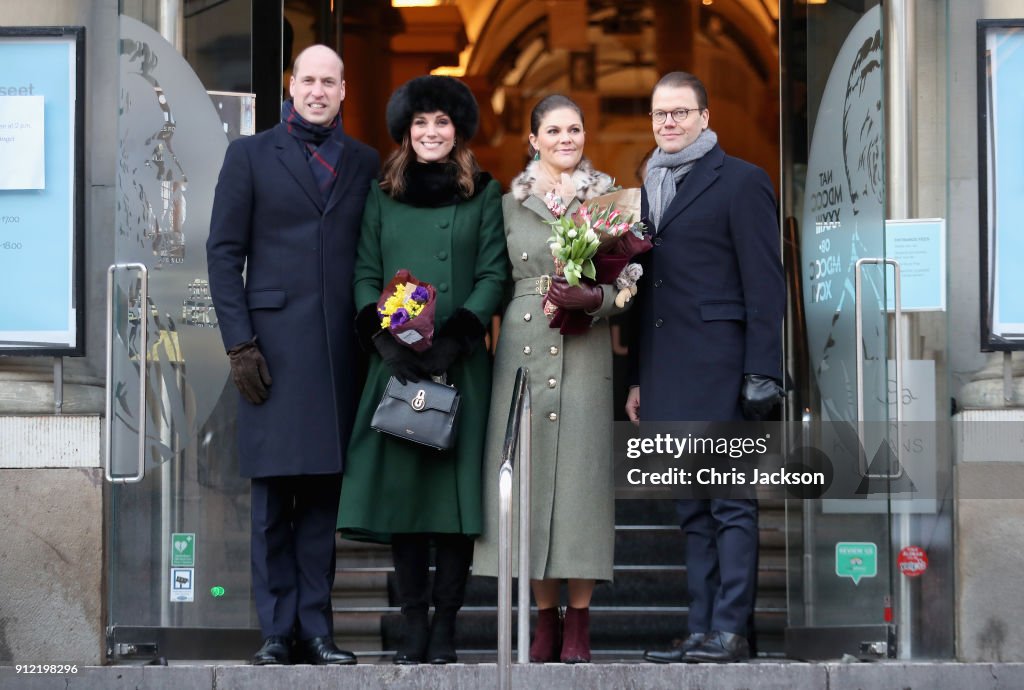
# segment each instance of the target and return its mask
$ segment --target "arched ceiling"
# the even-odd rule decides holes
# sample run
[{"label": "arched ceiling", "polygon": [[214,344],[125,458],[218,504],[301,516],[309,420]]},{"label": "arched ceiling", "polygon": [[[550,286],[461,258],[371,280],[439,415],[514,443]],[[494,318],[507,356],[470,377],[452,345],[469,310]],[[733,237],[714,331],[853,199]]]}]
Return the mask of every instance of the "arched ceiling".
[{"label": "arched ceiling", "polygon": [[[548,18],[552,4],[547,0],[455,0],[464,18],[470,43],[468,60],[464,60],[466,74],[488,76],[495,85],[509,83],[509,74],[524,74],[519,57],[535,40],[546,40],[553,24]],[[707,39],[741,52],[754,70],[767,82],[774,78],[778,58],[777,33],[778,0],[713,0],[710,4],[701,4],[701,26]],[[596,47],[598,76],[615,71],[625,58],[635,66],[654,46],[652,25],[654,13],[652,0],[588,0],[586,4],[588,17],[587,39]],[[699,0],[679,0],[679,2],[695,2]]]}]

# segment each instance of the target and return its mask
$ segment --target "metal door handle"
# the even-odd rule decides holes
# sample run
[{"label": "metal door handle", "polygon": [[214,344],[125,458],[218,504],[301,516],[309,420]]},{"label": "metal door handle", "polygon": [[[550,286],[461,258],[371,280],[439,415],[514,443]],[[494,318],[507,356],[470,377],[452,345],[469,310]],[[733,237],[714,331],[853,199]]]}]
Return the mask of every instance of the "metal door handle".
[{"label": "metal door handle", "polygon": [[[107,342],[105,427],[106,425],[105,477],[108,482],[121,484],[141,482],[145,475],[145,463],[147,400],[146,396],[148,359],[148,267],[141,263],[112,264],[108,269],[107,284]],[[136,270],[140,272],[141,282],[140,334],[139,385],[138,394],[139,398],[138,453],[138,465],[136,474],[116,477],[112,475],[113,390],[113,323],[114,301],[114,273],[119,270]]]},{"label": "metal door handle", "polygon": [[[900,287],[900,263],[894,259],[874,258],[862,258],[857,260],[855,267],[855,327],[856,331],[855,355],[856,369],[857,419],[859,438],[863,452],[859,456],[860,473],[863,477],[871,479],[896,479],[903,475],[903,469],[900,461],[901,449],[899,434],[902,429],[904,404],[902,392],[903,388],[903,366],[902,317]],[[864,410],[863,353],[862,266],[867,264],[876,265],[891,265],[894,269],[894,297],[896,393],[897,397],[896,413],[897,431],[895,472],[870,473],[867,458],[867,450],[864,441]]]}]

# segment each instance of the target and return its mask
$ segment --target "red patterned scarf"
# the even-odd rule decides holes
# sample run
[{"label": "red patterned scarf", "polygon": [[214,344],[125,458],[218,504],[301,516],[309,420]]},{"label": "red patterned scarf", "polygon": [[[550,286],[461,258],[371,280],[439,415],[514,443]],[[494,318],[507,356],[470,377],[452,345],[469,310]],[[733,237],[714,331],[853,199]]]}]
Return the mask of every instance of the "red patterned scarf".
[{"label": "red patterned scarf", "polygon": [[310,123],[297,113],[291,100],[285,100],[282,106],[282,121],[286,123],[288,133],[302,142],[306,157],[324,201],[328,199],[335,179],[342,149],[341,137],[343,132],[340,120],[340,115],[336,115],[329,125],[323,126]]}]

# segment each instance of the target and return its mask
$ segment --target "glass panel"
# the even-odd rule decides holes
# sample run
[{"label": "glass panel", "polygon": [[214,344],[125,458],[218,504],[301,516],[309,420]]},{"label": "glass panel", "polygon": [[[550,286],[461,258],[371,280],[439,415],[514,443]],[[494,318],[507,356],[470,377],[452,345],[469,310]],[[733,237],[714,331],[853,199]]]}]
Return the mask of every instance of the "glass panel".
[{"label": "glass panel", "polygon": [[[854,264],[857,258],[886,256],[887,241],[899,248],[900,226],[883,232],[885,196],[907,193],[907,214],[929,220],[912,228],[914,237],[944,242],[948,167],[942,143],[948,141],[941,115],[915,127],[916,142],[886,141],[881,131],[882,72],[880,7],[848,2],[813,5],[801,1],[782,3],[781,37],[784,93],[783,209],[792,250],[789,264],[803,297],[791,323],[793,368],[798,378],[799,408],[808,420],[803,446],[823,448],[837,465],[837,482],[879,493],[881,500],[787,502],[789,638],[804,644],[786,647],[797,657],[809,647],[806,640],[827,639],[838,629],[854,632],[829,650],[830,655],[872,653],[859,646],[869,625],[875,632],[891,610],[891,644],[878,652],[906,658],[948,658],[953,656],[951,462],[949,419],[948,326],[943,308],[906,313],[899,320],[882,306],[881,294],[894,292],[892,269],[865,265],[859,305],[864,335],[856,337]],[[945,2],[918,11],[916,34],[908,39],[918,62],[914,74],[945,74],[948,70],[946,41],[940,23]],[[854,584],[849,562],[837,561],[837,545],[860,540],[877,546],[877,575]],[[910,97],[922,112],[942,113],[948,100],[943,79],[917,80]],[[881,184],[885,152],[901,152],[916,145],[912,174],[894,181],[906,189]],[[898,449],[903,472],[894,480],[861,477],[879,450],[877,472],[892,461],[889,448]],[[857,411],[856,358],[863,357],[863,411]],[[901,383],[897,386],[895,360],[897,338],[902,348]],[[895,426],[898,402],[906,425]],[[928,560],[924,575],[920,569],[922,552]],[[920,251],[910,262],[921,268]],[[827,253],[839,251],[842,259],[834,261]],[[851,454],[863,445],[863,460]],[[888,259],[903,259],[898,250]]]},{"label": "glass panel", "polygon": [[[786,182],[783,192],[784,216],[799,253],[789,268],[798,275],[802,301],[794,348],[805,368],[800,405],[808,422],[804,444],[823,449],[835,465],[835,487],[852,496],[865,487],[865,476],[877,452],[878,462],[870,472],[883,473],[889,467],[890,420],[890,325],[885,302],[886,266],[872,263],[862,266],[858,290],[857,260],[885,258],[885,125],[883,114],[882,12],[877,2],[812,4],[787,1],[784,5],[783,48],[790,92],[785,116]],[[885,631],[892,604],[890,517],[886,481],[869,487],[880,499],[788,502],[790,628],[827,628],[879,626],[880,637],[853,636],[848,648],[830,654],[861,653],[860,642],[879,642],[882,655],[889,653]],[[863,396],[858,400],[858,378]]]},{"label": "glass panel", "polygon": [[[117,271],[113,303],[113,390],[112,471],[116,477],[135,472],[138,462],[138,432],[145,432],[145,478],[139,483],[114,483],[110,493],[109,622],[113,626],[256,628],[250,597],[248,482],[238,476],[234,425],[236,396],[208,291],[205,246],[216,179],[229,138],[251,130],[252,96],[246,93],[210,93],[178,50],[145,22],[122,14],[120,45],[120,91],[116,261],[144,263],[149,269],[149,296],[144,306],[137,272]],[[213,34],[196,31],[195,53],[207,66],[222,60],[224,70],[207,72],[219,90],[249,90],[249,2],[227,2],[215,11],[230,13],[230,29]],[[154,23],[153,3],[132,3],[131,11],[140,18]],[[148,373],[144,410],[138,398],[139,368],[143,360]],[[139,338],[142,317],[148,323],[149,345],[143,359]],[[193,15],[184,22],[188,35],[203,23]]]}]

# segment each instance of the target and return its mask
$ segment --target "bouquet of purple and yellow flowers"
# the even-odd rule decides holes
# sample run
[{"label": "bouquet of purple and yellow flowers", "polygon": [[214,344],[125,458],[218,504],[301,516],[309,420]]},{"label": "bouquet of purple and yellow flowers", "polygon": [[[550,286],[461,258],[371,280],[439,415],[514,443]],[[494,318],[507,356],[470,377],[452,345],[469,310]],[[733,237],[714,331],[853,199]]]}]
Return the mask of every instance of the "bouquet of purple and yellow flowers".
[{"label": "bouquet of purple and yellow flowers", "polygon": [[399,342],[417,352],[424,352],[431,346],[434,330],[434,318],[436,293],[433,286],[417,279],[406,269],[400,269],[384,289],[377,303],[377,313],[381,320],[381,328],[388,329]]}]

